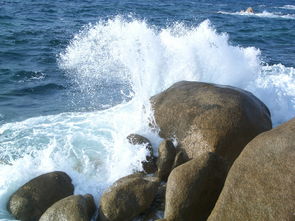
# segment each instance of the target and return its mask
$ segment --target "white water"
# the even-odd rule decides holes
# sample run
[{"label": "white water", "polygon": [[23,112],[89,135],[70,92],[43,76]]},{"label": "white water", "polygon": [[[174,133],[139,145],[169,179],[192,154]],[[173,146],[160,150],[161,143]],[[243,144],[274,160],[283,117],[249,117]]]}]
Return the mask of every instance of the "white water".
[{"label": "white water", "polygon": [[6,210],[6,203],[10,194],[30,179],[40,174],[55,170],[61,170],[66,172],[72,177],[75,188],[75,193],[90,193],[94,195],[97,201],[103,190],[118,178],[139,169],[146,153],[144,147],[129,145],[126,139],[127,135],[134,132],[148,137],[156,148],[160,141],[159,137],[149,129],[148,124],[152,118],[149,103],[150,96],[162,91],[177,81],[184,80],[202,81],[230,85],[249,90],[257,96],[270,108],[274,125],[279,124],[293,117],[295,112],[295,69],[278,64],[273,66],[263,66],[260,57],[260,50],[252,47],[246,48],[229,45],[227,34],[218,34],[208,20],[193,28],[189,28],[179,24],[160,30],[150,26],[143,21],[132,20],[128,22],[119,17],[114,19],[88,26],[75,37],[59,59],[60,67],[66,71],[70,80],[73,80],[85,96],[95,96],[94,87],[100,86],[100,82],[112,85],[125,85],[125,90],[118,90],[115,96],[122,96],[123,103],[105,110],[88,113],[66,113],[50,116],[44,116],[28,119],[22,122],[10,123],[0,126],[0,148],[2,160],[12,165],[0,165],[0,218],[8,217]]},{"label": "white water", "polygon": [[295,5],[285,5],[281,7],[278,7],[278,8],[290,10],[295,10]]},{"label": "white water", "polygon": [[244,11],[236,12],[232,12],[218,11],[218,13],[223,14],[233,15],[244,16],[254,17],[269,18],[274,18],[291,19],[295,19],[295,14],[283,14],[279,12],[275,13],[266,11],[264,11],[260,13],[251,13]]}]

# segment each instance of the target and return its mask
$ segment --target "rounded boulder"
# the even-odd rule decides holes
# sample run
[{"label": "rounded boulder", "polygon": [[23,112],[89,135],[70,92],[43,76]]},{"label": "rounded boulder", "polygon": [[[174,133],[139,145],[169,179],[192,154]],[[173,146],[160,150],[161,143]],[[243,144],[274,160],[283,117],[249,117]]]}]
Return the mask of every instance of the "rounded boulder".
[{"label": "rounded boulder", "polygon": [[172,170],[171,174],[168,178],[165,201],[165,219],[169,220],[186,221],[205,221],[213,208],[224,183],[225,173],[223,162],[215,153],[206,153],[181,165]]},{"label": "rounded boulder", "polygon": [[273,221],[280,220],[295,220],[295,127],[295,117],[282,125],[267,132],[261,134],[255,138],[245,147],[243,151],[234,163],[229,172],[225,182],[224,187],[212,212],[208,220],[209,221],[234,220],[246,220],[250,221],[263,220]]},{"label": "rounded boulder", "polygon": [[140,175],[134,176],[129,176],[122,178],[117,182],[112,185],[102,196],[100,202],[100,210],[99,221],[130,221],[144,211],[149,208],[156,196],[158,189],[160,183],[158,179],[154,177],[144,177]]},{"label": "rounded boulder", "polygon": [[157,161],[157,167],[158,169],[157,174],[160,179],[164,181],[167,181],[167,179],[172,169],[176,153],[176,150],[173,144],[170,140],[165,140],[160,143],[158,150],[159,155]]},{"label": "rounded boulder", "polygon": [[155,121],[160,130],[159,135],[165,139],[176,138],[181,148],[183,149],[189,158],[194,158],[204,153],[213,152],[222,157],[230,166],[248,142],[259,134],[272,128],[272,124],[269,110],[261,101],[248,91],[232,87],[199,82],[182,81],[176,83],[166,90],[152,97],[151,100],[154,112]]},{"label": "rounded boulder", "polygon": [[7,206],[12,215],[16,218],[23,221],[33,221],[38,220],[43,213],[53,204],[61,199],[73,194],[74,188],[73,184],[71,183],[71,179],[66,173],[58,171],[53,172],[41,175],[33,179],[18,189],[10,198]]},{"label": "rounded boulder", "polygon": [[83,196],[81,195],[75,195],[69,196],[57,202],[47,209],[44,214],[43,214],[39,220],[40,221],[55,221],[59,220],[76,221],[90,221],[94,213],[96,208],[93,197],[93,196],[88,194]]}]

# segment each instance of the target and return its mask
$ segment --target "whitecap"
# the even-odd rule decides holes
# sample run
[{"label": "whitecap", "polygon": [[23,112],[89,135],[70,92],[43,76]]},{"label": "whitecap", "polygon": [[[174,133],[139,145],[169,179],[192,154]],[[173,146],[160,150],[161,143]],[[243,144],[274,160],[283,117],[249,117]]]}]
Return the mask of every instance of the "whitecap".
[{"label": "whitecap", "polygon": [[251,13],[243,11],[237,12],[232,12],[218,11],[217,13],[229,15],[247,16],[252,17],[270,18],[274,18],[291,19],[295,19],[295,15],[293,14],[288,14],[274,13],[266,11],[264,11],[260,13]]},{"label": "whitecap", "polygon": [[276,7],[278,8],[290,10],[295,10],[295,5],[285,5],[281,7]]}]

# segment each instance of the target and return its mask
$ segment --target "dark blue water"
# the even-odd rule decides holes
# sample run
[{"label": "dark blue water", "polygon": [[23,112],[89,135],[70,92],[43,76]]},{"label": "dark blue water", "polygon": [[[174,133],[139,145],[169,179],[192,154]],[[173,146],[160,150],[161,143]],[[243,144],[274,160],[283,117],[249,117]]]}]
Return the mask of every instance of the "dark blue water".
[{"label": "dark blue water", "polygon": [[[253,46],[260,49],[262,53],[262,60],[270,65],[281,63],[289,67],[295,67],[295,10],[280,7],[287,5],[295,5],[294,1],[289,0],[265,1],[190,1],[186,0],[182,1],[101,1],[97,0],[89,1],[52,1],[14,0],[8,1],[0,0],[0,123],[22,120],[30,117],[53,114],[70,111],[90,111],[100,106],[74,95],[79,94],[79,90],[72,85],[71,81],[58,66],[57,57],[66,47],[75,34],[79,32],[83,26],[120,15],[127,17],[131,14],[135,19],[144,20],[149,24],[158,28],[167,27],[176,22],[180,22],[190,26],[196,26],[205,19],[209,19],[218,32],[228,32],[231,44],[243,47]],[[246,16],[218,13],[223,12],[235,13],[245,9],[249,6],[253,7],[256,13],[268,12],[279,16],[274,18],[270,17]],[[283,15],[290,15],[290,18],[284,18]],[[109,103],[101,99],[101,103]],[[108,95],[106,99],[111,99]]]}]

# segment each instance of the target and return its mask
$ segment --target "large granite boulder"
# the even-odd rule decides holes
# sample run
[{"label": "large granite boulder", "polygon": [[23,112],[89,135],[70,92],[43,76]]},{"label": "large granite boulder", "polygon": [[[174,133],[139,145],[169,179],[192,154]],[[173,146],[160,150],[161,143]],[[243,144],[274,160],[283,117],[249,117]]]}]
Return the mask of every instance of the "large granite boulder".
[{"label": "large granite boulder", "polygon": [[81,196],[83,195],[75,195],[69,196],[55,203],[50,207],[44,213],[39,220],[40,221],[56,221],[60,220],[73,221],[90,221],[96,209],[96,207],[92,195],[86,194],[88,195]]},{"label": "large granite boulder", "polygon": [[173,169],[168,179],[166,192],[165,205],[165,218],[170,221],[193,221],[206,220],[212,210],[224,183],[225,173],[223,162],[215,153],[205,153]]},{"label": "large granite boulder", "polygon": [[12,215],[17,219],[24,221],[33,221],[38,220],[43,213],[53,204],[61,199],[73,194],[74,188],[71,182],[71,179],[66,173],[58,171],[44,174],[33,179],[18,189],[10,198],[7,206]]},{"label": "large granite boulder", "polygon": [[146,156],[146,160],[141,162],[143,167],[143,171],[148,174],[154,173],[157,171],[156,160],[153,153],[153,148],[151,142],[146,138],[140,135],[136,134],[131,134],[127,136],[127,140],[128,140],[130,144],[137,145],[145,145],[145,147],[147,150],[149,154]]},{"label": "large granite boulder", "polygon": [[268,108],[262,102],[249,92],[237,88],[198,82],[193,82],[183,81],[175,84],[163,92],[152,97],[151,101],[154,111],[155,122],[160,129],[160,136],[166,139],[175,138],[179,141],[180,147],[184,149],[189,158],[194,158],[204,153],[213,152],[222,157],[230,166],[247,143],[261,132],[271,129],[272,125]]},{"label": "large granite boulder", "polygon": [[254,221],[259,220],[275,221],[278,220],[295,220],[295,117],[282,125],[267,132],[261,134],[252,140],[244,149],[231,168],[226,179],[222,192],[208,220],[210,221],[225,220],[233,221],[240,220]]},{"label": "large granite boulder", "polygon": [[158,188],[160,183],[158,178],[154,177],[145,177],[140,174],[136,174],[122,178],[112,185],[102,196],[100,202],[100,208],[99,221],[130,221],[141,213],[148,209],[155,198],[158,191]]},{"label": "large granite boulder", "polygon": [[157,169],[158,167],[157,174],[158,176],[161,180],[166,181],[172,169],[174,163],[176,152],[176,150],[173,144],[170,140],[163,140],[160,144],[158,150],[159,155],[157,161]]}]

